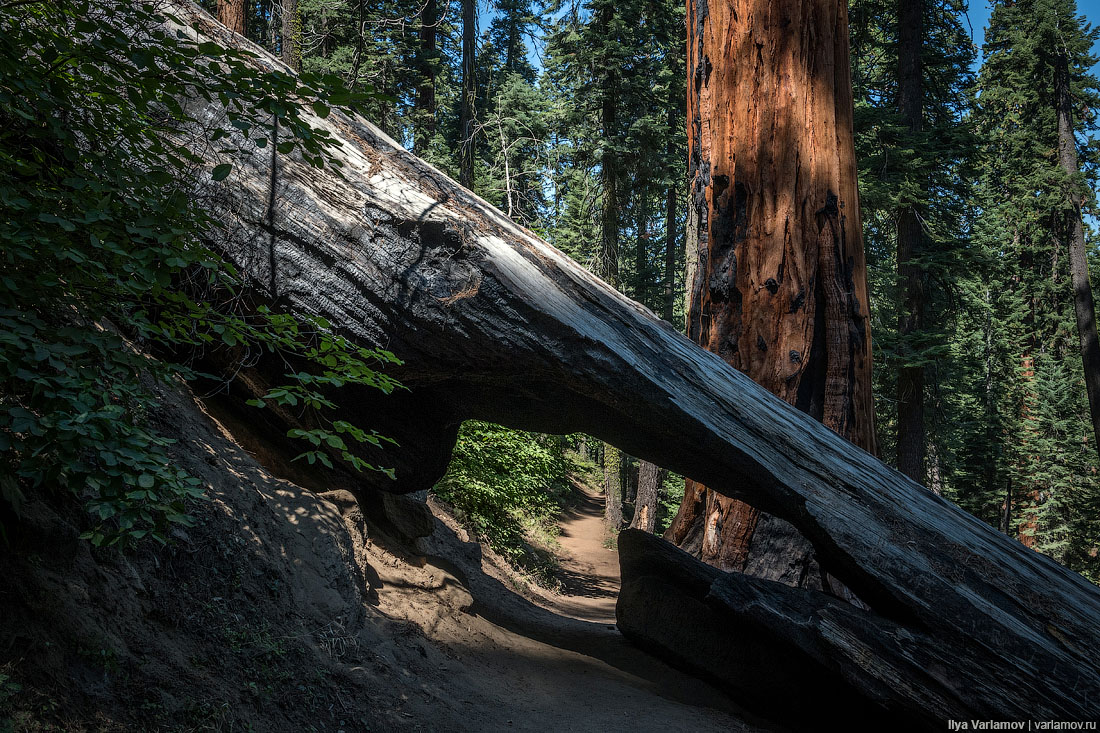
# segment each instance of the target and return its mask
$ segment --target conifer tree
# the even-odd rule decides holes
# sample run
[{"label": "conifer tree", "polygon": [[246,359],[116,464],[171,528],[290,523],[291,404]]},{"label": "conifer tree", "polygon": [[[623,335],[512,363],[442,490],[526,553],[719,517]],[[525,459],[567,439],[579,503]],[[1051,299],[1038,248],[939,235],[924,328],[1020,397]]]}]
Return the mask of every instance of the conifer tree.
[{"label": "conifer tree", "polygon": [[474,162],[476,155],[476,146],[474,132],[476,89],[476,41],[477,7],[476,0],[461,0],[462,10],[461,75],[461,92],[459,132],[459,182],[468,188],[473,188]]},{"label": "conifer tree", "polygon": [[946,334],[959,301],[958,284],[968,271],[967,213],[976,143],[969,121],[974,50],[962,23],[966,3],[859,0],[853,3],[853,83],[856,99],[855,123],[875,334],[877,369],[875,385],[879,442],[884,459],[895,460],[900,471],[941,491],[945,462],[954,442],[946,433],[954,423],[944,422],[941,387],[953,379]]},{"label": "conifer tree", "polygon": [[[989,284],[992,315],[986,337],[990,344],[990,367],[991,406],[1002,429],[999,446],[986,451],[984,474],[997,478],[995,483],[959,484],[959,501],[972,506],[1028,545],[1095,577],[1098,530],[1095,510],[1099,493],[1093,437],[1075,318],[1075,286],[1072,260],[1078,207],[1095,210],[1095,201],[1083,198],[1082,180],[1095,183],[1098,151],[1075,136],[1089,131],[1099,100],[1089,51],[1097,36],[1078,16],[1072,0],[1031,0],[995,5],[985,43],[985,61],[980,72],[978,118],[984,144],[982,174],[976,203],[981,213],[976,240],[991,262]],[[1077,148],[1078,170],[1066,175],[1067,141]],[[1065,108],[1067,92],[1080,114],[1074,115]],[[1065,126],[1072,121],[1074,135],[1066,135]]]}]

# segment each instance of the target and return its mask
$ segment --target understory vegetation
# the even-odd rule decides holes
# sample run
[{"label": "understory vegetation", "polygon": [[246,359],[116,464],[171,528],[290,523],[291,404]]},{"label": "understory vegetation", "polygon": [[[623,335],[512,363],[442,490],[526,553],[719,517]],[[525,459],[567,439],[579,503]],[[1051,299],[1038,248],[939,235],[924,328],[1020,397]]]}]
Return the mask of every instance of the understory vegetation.
[{"label": "understory vegetation", "polygon": [[[289,365],[282,381],[250,402],[259,409],[289,408],[309,418],[288,433],[303,444],[302,461],[374,470],[355,448],[388,442],[368,428],[332,418],[338,387],[354,382],[387,392],[401,387],[383,371],[397,356],[351,344],[320,318],[286,311],[214,253],[221,225],[206,213],[204,196],[226,183],[243,154],[224,130],[237,129],[259,150],[302,157],[314,166],[338,166],[327,133],[305,122],[303,110],[325,117],[334,104],[360,110],[403,143],[672,323],[683,321],[685,66],[682,5],[675,3],[499,3],[464,35],[466,3],[240,0],[244,34],[305,71],[299,76],[256,64],[250,53],[194,40],[156,4],[65,0],[0,4],[0,533],[6,530],[31,496],[64,497],[87,508],[86,538],[99,545],[167,537],[172,525],[189,523],[187,505],[202,494],[195,479],[169,465],[164,440],[151,426],[156,382],[201,376],[225,383],[235,369],[201,375],[196,353],[235,367],[264,356]],[[1091,49],[1099,36],[1069,0],[994,3],[982,53],[966,24],[967,3],[955,0],[930,7],[921,35],[923,92],[915,126],[899,116],[899,10],[883,0],[852,0],[851,29],[855,124],[874,339],[877,442],[883,459],[894,463],[904,447],[919,455],[915,478],[997,528],[1095,580],[1100,577],[1100,481],[1079,349],[1065,234],[1071,192],[1082,197],[1090,265],[1095,269],[1098,90]],[[440,496],[468,469],[472,497],[452,502],[479,532],[501,547],[519,548],[523,533],[543,533],[562,481],[546,463],[553,439],[486,435],[480,449],[466,436]],[[1078,165],[1070,174],[1060,168],[1055,71],[1074,110],[1069,137]],[[921,247],[898,260],[898,211],[920,211]],[[657,531],[674,511],[676,479],[665,479]],[[196,120],[187,101],[212,100],[224,117]],[[632,463],[614,451],[603,476],[628,474]],[[923,414],[919,431],[901,424],[901,403]],[[198,139],[225,160],[209,167],[194,150]],[[489,489],[489,468],[507,484]],[[499,511],[512,500],[519,517]]]},{"label": "understory vegetation", "polygon": [[[539,582],[553,587],[556,563],[553,552],[557,545],[560,515],[575,501],[579,483],[602,493],[601,455],[588,455],[588,449],[597,450],[600,442],[582,435],[560,436],[524,432],[481,421],[468,421],[462,427],[447,474],[434,488],[432,493],[449,505],[458,520],[484,540],[516,568],[529,573]],[[659,489],[655,533],[660,534],[669,526],[684,495],[684,477],[668,472]],[[637,487],[637,459],[625,458],[622,483],[627,493],[625,504],[627,522],[635,511],[632,496]],[[608,547],[612,547],[616,530],[609,528]]]},{"label": "understory vegetation", "polygon": [[452,507],[458,519],[515,566],[530,573],[541,583],[552,584],[555,565],[552,553],[559,531],[557,521],[573,491],[571,477],[585,477],[585,467],[571,450],[575,445],[575,438],[534,434],[480,421],[467,421],[462,427],[447,474],[433,489],[434,494]]},{"label": "understory vegetation", "polygon": [[[157,407],[154,384],[198,375],[187,363],[195,354],[220,352],[233,369],[264,354],[306,366],[287,370],[284,383],[259,396],[254,405],[285,405],[315,416],[315,429],[292,431],[305,447],[303,459],[325,463],[342,458],[356,469],[373,469],[351,451],[356,442],[380,445],[385,439],[350,423],[328,419],[334,388],[354,382],[390,392],[399,386],[378,369],[397,360],[392,354],[350,344],[322,319],[265,305],[263,295],[207,246],[218,239],[220,224],[206,215],[201,194],[231,174],[231,161],[207,169],[193,148],[196,135],[230,161],[240,154],[219,132],[225,121],[266,147],[272,126],[283,130],[278,154],[300,153],[315,166],[339,165],[330,155],[330,137],[302,118],[307,106],[323,117],[343,86],[338,78],[313,75],[299,78],[250,63],[252,54],[192,39],[182,21],[173,21],[151,4],[76,0],[53,3],[6,3],[0,15],[0,532],[33,496],[82,502],[89,516],[84,537],[99,545],[153,538],[166,542],[171,526],[191,523],[188,503],[202,496],[199,481],[171,464],[165,450],[168,442],[148,420]],[[226,119],[199,120],[186,110],[189,99],[217,100]],[[344,103],[368,98],[344,94]],[[224,382],[227,374],[205,375]]]}]

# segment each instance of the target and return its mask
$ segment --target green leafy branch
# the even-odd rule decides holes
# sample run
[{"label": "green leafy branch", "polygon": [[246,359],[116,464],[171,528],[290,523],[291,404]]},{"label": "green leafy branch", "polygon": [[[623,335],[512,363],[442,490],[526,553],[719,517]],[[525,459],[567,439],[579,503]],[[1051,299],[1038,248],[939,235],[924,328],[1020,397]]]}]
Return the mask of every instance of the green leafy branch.
[{"label": "green leafy branch", "polygon": [[[314,121],[329,114],[331,105],[355,106],[373,94],[347,94],[336,76],[296,76],[264,69],[253,53],[193,39],[183,24],[151,4],[60,0],[47,3],[0,4],[0,526],[33,496],[57,502],[64,496],[77,497],[90,515],[91,525],[83,535],[99,546],[150,538],[167,542],[170,526],[192,523],[187,505],[202,495],[200,482],[171,463],[170,441],[154,428],[158,404],[153,385],[195,375],[189,368],[147,355],[215,346],[246,355],[264,351],[311,368],[293,370],[288,387],[263,399],[294,401],[321,412],[335,407],[331,391],[349,382],[391,392],[398,384],[377,370],[397,360],[387,351],[364,349],[336,335],[324,320],[243,305],[257,299],[238,272],[203,243],[217,239],[219,228],[193,193],[211,179],[227,179],[237,158],[250,153],[231,144],[225,125],[245,132],[261,147],[268,144],[263,132],[276,122],[284,137],[277,142],[279,154],[299,154],[312,165],[338,167],[334,138]],[[301,438],[318,439],[358,469],[372,468],[328,438],[367,443],[386,439],[341,421]],[[209,170],[202,147],[211,146],[224,160]]]}]

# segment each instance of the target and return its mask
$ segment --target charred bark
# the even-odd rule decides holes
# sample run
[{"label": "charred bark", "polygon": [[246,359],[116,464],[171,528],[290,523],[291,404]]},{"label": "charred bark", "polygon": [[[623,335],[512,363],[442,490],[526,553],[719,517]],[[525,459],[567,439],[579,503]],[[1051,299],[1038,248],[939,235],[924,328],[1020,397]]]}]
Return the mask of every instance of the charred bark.
[{"label": "charred bark", "polygon": [[[205,210],[225,227],[212,244],[264,290],[274,271],[282,306],[322,316],[349,338],[365,345],[384,345],[405,360],[395,373],[416,403],[343,401],[345,411],[382,431],[401,430],[400,444],[375,462],[399,467],[397,485],[378,475],[361,478],[400,492],[428,488],[440,475],[460,421],[473,418],[553,433],[586,432],[789,522],[812,544],[817,558],[871,607],[864,616],[803,589],[788,591],[745,581],[775,601],[714,601],[770,630],[762,642],[771,659],[794,647],[819,656],[818,643],[852,651],[817,657],[825,675],[841,676],[859,697],[872,700],[886,686],[891,707],[941,718],[957,711],[1046,720],[1085,720],[1097,717],[1100,692],[1100,591],[1082,577],[1003,535],[890,468],[808,414],[761,388],[716,355],[700,349],[669,326],[436,170],[415,158],[366,121],[335,110],[324,120],[304,111],[308,119],[340,142],[341,175],[290,154],[280,162],[272,266],[257,237],[266,220],[271,159],[262,154],[241,157],[230,178],[195,192]],[[274,62],[264,51],[230,34],[195,6],[181,6],[177,14],[220,42],[247,45],[262,65]],[[834,246],[846,226],[838,200],[815,220]],[[217,104],[187,100],[204,123],[215,124]],[[830,362],[820,392],[824,401],[846,398],[830,389]],[[221,125],[243,151],[252,148],[226,119]],[[737,644],[736,624],[723,624],[722,644]],[[213,151],[200,144],[195,151],[216,164]],[[792,604],[806,614],[787,613]]]}]

